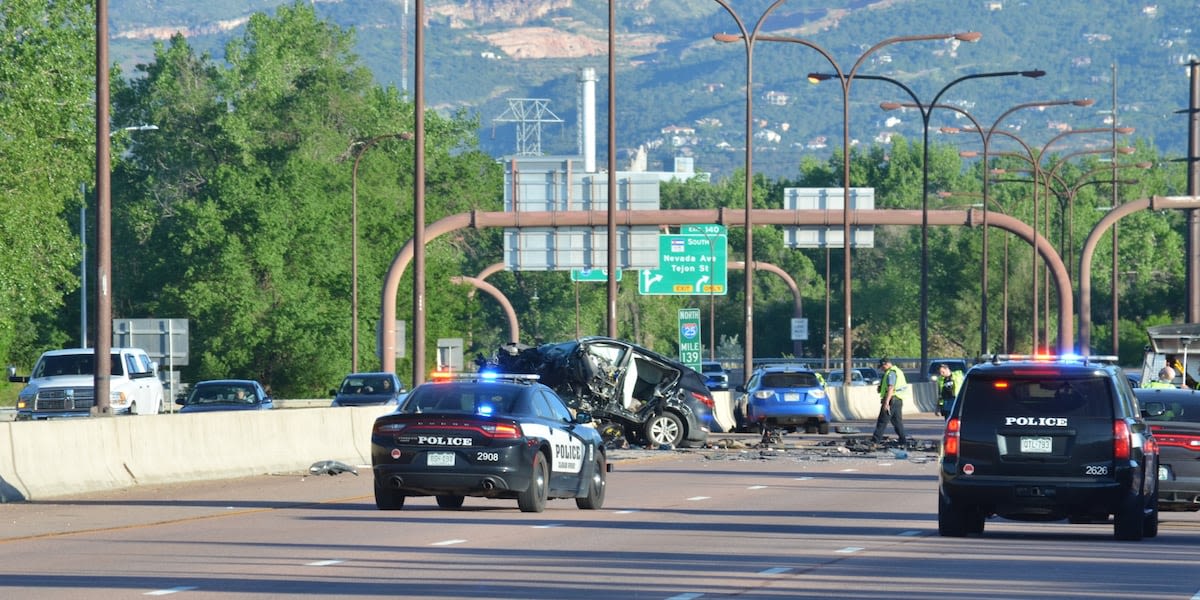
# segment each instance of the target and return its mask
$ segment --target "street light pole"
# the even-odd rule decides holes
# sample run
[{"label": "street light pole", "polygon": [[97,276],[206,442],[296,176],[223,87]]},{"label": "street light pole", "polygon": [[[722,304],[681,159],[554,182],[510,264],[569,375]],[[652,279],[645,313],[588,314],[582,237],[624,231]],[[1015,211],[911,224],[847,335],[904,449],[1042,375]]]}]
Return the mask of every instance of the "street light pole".
[{"label": "street light pole", "polygon": [[352,311],[351,346],[351,372],[358,372],[359,356],[359,317],[358,286],[358,223],[357,176],[360,160],[365,153],[379,141],[392,138],[404,140],[412,140],[414,136],[411,132],[394,133],[378,135],[367,140],[354,143],[358,148],[352,167],[351,254],[352,287],[351,294]]},{"label": "street light pole", "polygon": [[775,0],[759,17],[752,31],[748,31],[744,21],[726,0],[714,0],[733,18],[741,35],[717,34],[712,38],[719,42],[727,43],[741,40],[744,44],[746,77],[745,88],[745,139],[744,160],[745,170],[744,201],[745,243],[744,252],[746,265],[744,277],[744,336],[743,381],[747,380],[753,372],[753,282],[755,273],[753,251],[753,180],[752,157],[753,135],[753,54],[754,46],[765,20],[785,0]]},{"label": "street light pole", "polygon": [[[952,39],[970,42],[977,41],[982,35],[977,32],[954,33],[901,36],[886,39],[869,48],[856,59],[848,72],[844,72],[838,63],[827,50],[812,41],[801,38],[767,35],[758,37],[764,41],[800,44],[816,51],[829,63],[837,74],[827,78],[836,77],[841,85],[843,121],[843,240],[844,314],[843,367],[845,374],[852,371],[852,347],[851,218],[850,146],[849,123],[849,90],[858,70],[868,57],[884,47],[902,42],[944,40]],[[809,74],[810,82],[817,83],[824,78],[819,74]]]}]

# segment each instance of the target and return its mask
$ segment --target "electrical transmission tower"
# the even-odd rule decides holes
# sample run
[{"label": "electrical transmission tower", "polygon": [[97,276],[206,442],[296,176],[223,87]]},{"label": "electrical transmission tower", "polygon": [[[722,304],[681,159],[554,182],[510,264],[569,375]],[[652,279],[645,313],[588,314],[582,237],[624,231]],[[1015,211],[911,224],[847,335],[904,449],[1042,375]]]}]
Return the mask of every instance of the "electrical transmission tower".
[{"label": "electrical transmission tower", "polygon": [[494,123],[501,123],[512,122],[517,123],[517,141],[516,156],[542,156],[541,137],[542,123],[563,123],[563,120],[553,113],[548,107],[549,99],[521,98],[509,98],[508,103],[508,108],[503,114],[493,120]]}]

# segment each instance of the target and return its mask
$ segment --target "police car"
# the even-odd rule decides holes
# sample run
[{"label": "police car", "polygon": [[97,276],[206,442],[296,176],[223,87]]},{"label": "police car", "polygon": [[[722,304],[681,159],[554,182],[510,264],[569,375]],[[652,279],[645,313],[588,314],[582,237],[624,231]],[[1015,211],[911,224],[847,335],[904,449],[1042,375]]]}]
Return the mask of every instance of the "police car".
[{"label": "police car", "polygon": [[608,466],[601,438],[585,411],[573,415],[561,398],[534,375],[506,375],[486,372],[453,376],[433,376],[430,381],[416,387],[397,410],[376,419],[372,432],[372,458],[376,506],[382,510],[400,510],[409,496],[435,496],[439,507],[446,509],[462,507],[465,497],[516,499],[522,512],[543,512],[548,499],[573,498],[580,509],[600,509],[604,501]]}]

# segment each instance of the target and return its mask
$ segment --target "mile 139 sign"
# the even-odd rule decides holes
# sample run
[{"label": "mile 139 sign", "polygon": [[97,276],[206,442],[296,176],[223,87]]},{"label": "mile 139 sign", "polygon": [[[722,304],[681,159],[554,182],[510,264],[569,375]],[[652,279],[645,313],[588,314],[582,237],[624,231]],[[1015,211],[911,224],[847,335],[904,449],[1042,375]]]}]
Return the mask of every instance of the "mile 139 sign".
[{"label": "mile 139 sign", "polygon": [[661,234],[659,238],[659,269],[641,270],[639,277],[639,293],[643,295],[725,295],[727,288],[727,231],[724,226],[714,224],[710,225],[684,225],[679,234]]},{"label": "mile 139 sign", "polygon": [[679,334],[678,345],[680,362],[695,370],[700,372],[702,351],[700,309],[696,308],[685,308],[678,311]]}]

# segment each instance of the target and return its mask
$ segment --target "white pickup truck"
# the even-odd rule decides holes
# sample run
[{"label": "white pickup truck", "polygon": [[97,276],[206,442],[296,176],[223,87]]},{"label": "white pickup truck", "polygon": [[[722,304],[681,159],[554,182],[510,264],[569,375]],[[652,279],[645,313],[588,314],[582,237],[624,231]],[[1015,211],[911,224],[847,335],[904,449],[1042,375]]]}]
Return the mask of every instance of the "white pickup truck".
[{"label": "white pickup truck", "polygon": [[[77,348],[47,351],[38,360],[30,376],[18,376],[14,368],[9,366],[8,375],[9,381],[28,384],[18,394],[16,420],[34,420],[61,417],[89,417],[95,404],[94,389],[94,349]],[[144,350],[132,348],[111,348],[110,408],[114,414],[157,414],[163,406],[164,388],[157,376],[157,363],[153,362]]]}]

